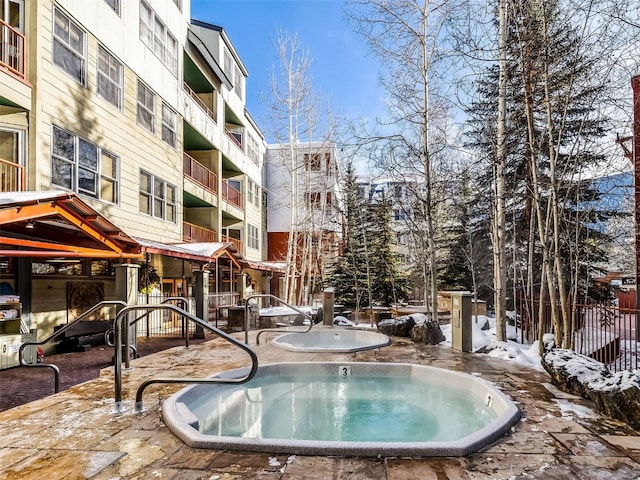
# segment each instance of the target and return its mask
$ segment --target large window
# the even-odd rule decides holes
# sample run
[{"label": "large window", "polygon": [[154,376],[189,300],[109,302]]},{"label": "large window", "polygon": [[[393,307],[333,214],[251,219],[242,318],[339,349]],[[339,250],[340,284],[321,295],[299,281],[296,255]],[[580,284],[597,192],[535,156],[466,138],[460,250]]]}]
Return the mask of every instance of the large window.
[{"label": "large window", "polygon": [[177,41],[147,2],[143,0],[140,3],[140,38],[145,45],[151,49],[154,53],[173,74],[177,76],[177,70],[178,46]]},{"label": "large window", "polygon": [[86,85],[86,32],[75,22],[57,7],[54,11],[53,61],[54,63],[61,68],[82,85]]},{"label": "large window", "polygon": [[118,176],[119,160],[117,156],[86,140],[54,125],[52,133],[52,184],[109,202],[118,203],[119,187]]},{"label": "large window", "polygon": [[256,250],[260,248],[260,233],[258,228],[248,223],[248,234],[247,243],[248,247]]},{"label": "large window", "polygon": [[106,100],[121,110],[122,104],[123,80],[123,67],[121,63],[103,47],[99,44],[98,48],[97,71],[97,93]]},{"label": "large window", "polygon": [[138,79],[137,96],[137,123],[153,133],[155,133],[156,129],[155,123],[156,123],[156,94]]},{"label": "large window", "polygon": [[321,159],[320,154],[316,153],[314,154],[305,154],[303,155],[305,167],[305,171],[321,171]]},{"label": "large window", "polygon": [[140,184],[139,207],[140,212],[149,215],[176,223],[177,203],[176,205],[177,191],[176,187],[170,184],[164,180],[148,172],[140,170]]},{"label": "large window", "polygon": [[162,139],[168,144],[175,148],[177,144],[177,113],[164,103],[162,105]]}]

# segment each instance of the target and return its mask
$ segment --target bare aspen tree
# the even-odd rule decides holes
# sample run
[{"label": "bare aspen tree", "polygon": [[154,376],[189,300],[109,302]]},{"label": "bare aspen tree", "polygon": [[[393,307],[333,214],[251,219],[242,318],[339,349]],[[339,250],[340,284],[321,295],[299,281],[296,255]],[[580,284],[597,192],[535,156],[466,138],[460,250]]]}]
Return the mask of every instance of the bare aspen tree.
[{"label": "bare aspen tree", "polygon": [[[437,202],[441,200],[435,196],[435,165],[439,156],[434,145],[432,127],[439,117],[446,114],[446,109],[432,82],[436,75],[438,63],[446,57],[443,53],[444,26],[449,19],[451,2],[436,2],[424,0],[348,0],[347,14],[355,29],[367,42],[372,50],[386,66],[381,75],[381,81],[387,94],[390,119],[388,124],[382,126],[383,133],[377,136],[377,141],[390,145],[386,150],[394,154],[383,157],[395,163],[383,165],[387,171],[400,177],[417,175],[419,182],[413,214],[420,219],[420,228],[411,232],[416,240],[416,258],[421,259],[420,270],[425,283],[425,304],[433,319],[437,321],[438,287]],[[373,141],[370,136],[366,141]]]},{"label": "bare aspen tree", "polygon": [[493,258],[494,264],[494,296],[496,323],[496,336],[498,341],[506,341],[506,280],[507,276],[506,253],[505,189],[506,149],[506,96],[507,74],[507,55],[506,50],[508,33],[507,0],[498,0],[498,15],[499,19],[498,36],[498,57],[499,73],[498,96],[498,110],[496,132],[496,153],[494,173],[494,206],[492,228]]}]

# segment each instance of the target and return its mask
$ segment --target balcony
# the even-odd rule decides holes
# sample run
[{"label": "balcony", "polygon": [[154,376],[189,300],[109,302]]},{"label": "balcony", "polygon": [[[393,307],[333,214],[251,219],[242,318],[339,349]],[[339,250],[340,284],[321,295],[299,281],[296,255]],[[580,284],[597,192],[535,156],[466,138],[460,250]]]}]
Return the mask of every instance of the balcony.
[{"label": "balcony", "polygon": [[198,94],[191,89],[184,81],[183,84],[183,89],[187,94],[203,111],[207,116],[217,123],[216,113],[209,108],[204,101],[200,98]]},{"label": "balcony", "polygon": [[221,241],[224,242],[228,242],[233,244],[239,254],[244,254],[243,246],[241,240],[225,235],[222,235],[221,237]]},{"label": "balcony", "polygon": [[216,242],[217,236],[215,231],[186,222],[183,222],[183,241],[190,243],[205,243]]},{"label": "balcony", "polygon": [[222,185],[222,198],[226,201],[240,209],[244,211],[243,202],[243,197],[242,193],[230,185],[227,180],[223,180]]},{"label": "balcony", "polygon": [[24,191],[24,167],[0,158],[0,192],[9,192]]},{"label": "balcony", "polygon": [[183,153],[183,174],[210,192],[216,195],[218,194],[217,185],[218,180],[216,174],[201,164],[187,153]]},{"label": "balcony", "polygon": [[243,135],[241,130],[237,129],[231,129],[225,126],[225,133],[235,146],[239,148],[240,150],[244,152],[243,147]]},{"label": "balcony", "polygon": [[0,66],[6,69],[12,74],[21,80],[26,82],[26,65],[25,36],[0,19]]}]

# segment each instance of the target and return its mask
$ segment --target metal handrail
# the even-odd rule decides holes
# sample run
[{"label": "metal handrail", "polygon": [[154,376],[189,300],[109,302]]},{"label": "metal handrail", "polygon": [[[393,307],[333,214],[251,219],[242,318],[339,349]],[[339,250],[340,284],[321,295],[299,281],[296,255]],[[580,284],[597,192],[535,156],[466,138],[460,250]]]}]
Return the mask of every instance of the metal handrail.
[{"label": "metal handrail", "polygon": [[305,330],[293,330],[289,328],[285,330],[281,329],[264,329],[258,332],[256,339],[256,344],[260,346],[260,337],[263,332],[293,332],[307,333],[313,328],[314,320],[311,315],[289,304],[280,298],[270,294],[255,294],[246,298],[245,311],[245,343],[248,343],[248,310],[249,300],[255,298],[268,298],[273,299],[301,314],[309,319],[310,323],[309,327]]},{"label": "metal handrail", "polygon": [[70,328],[78,322],[97,310],[105,306],[117,306],[126,307],[127,304],[123,301],[101,301],[82,314],[74,320],[53,333],[40,342],[26,342],[20,345],[18,353],[19,362],[21,366],[29,367],[50,368],[54,371],[54,383],[55,393],[59,393],[60,374],[60,370],[55,364],[39,363],[27,363],[24,358],[24,349],[29,346],[39,346],[44,345]]},{"label": "metal handrail", "polygon": [[[122,321],[129,312],[137,310],[170,310],[199,325],[205,329],[220,336],[232,344],[240,348],[248,353],[252,362],[251,370],[246,377],[237,379],[205,378],[155,378],[144,381],[138,388],[136,393],[135,410],[140,413],[143,409],[142,395],[148,385],[160,383],[167,383],[171,384],[178,383],[209,384],[243,384],[252,379],[258,368],[258,358],[254,351],[248,346],[237,340],[233,337],[186,311],[172,304],[157,304],[155,305],[139,305],[127,306],[119,311],[114,321],[115,347],[114,375],[115,381],[115,397],[116,411],[121,412],[123,408],[122,391]],[[124,331],[124,342],[128,345],[129,327],[140,319],[135,319],[128,323]],[[128,355],[125,359],[125,366],[129,369],[129,360]]]}]

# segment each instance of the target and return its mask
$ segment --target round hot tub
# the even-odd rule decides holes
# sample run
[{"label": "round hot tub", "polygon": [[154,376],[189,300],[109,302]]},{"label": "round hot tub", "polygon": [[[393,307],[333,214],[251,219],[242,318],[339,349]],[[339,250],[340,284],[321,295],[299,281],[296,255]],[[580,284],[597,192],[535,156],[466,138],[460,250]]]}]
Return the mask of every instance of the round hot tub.
[{"label": "round hot tub", "polygon": [[317,353],[324,352],[347,353],[380,348],[389,345],[391,342],[388,336],[379,332],[354,329],[345,329],[332,328],[326,329],[312,330],[308,332],[294,332],[285,334],[278,337],[270,342],[277,347],[290,351],[299,352],[313,352]]},{"label": "round hot tub", "polygon": [[[494,442],[508,431],[520,419],[519,411],[509,398],[491,384],[472,375],[423,365],[357,362],[305,363],[279,363],[260,366],[255,376],[243,385],[195,385],[182,390],[163,402],[163,418],[170,430],[190,446],[198,448],[225,449],[278,453],[313,455],[381,456],[460,456],[472,453]],[[247,369],[227,371],[218,378],[240,378],[246,375]]]}]

